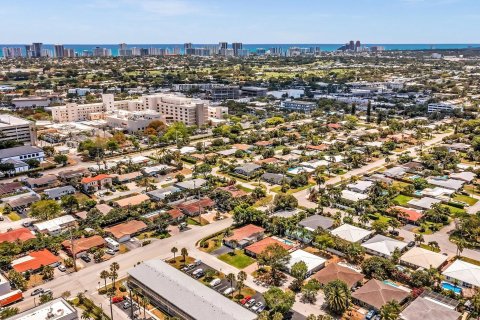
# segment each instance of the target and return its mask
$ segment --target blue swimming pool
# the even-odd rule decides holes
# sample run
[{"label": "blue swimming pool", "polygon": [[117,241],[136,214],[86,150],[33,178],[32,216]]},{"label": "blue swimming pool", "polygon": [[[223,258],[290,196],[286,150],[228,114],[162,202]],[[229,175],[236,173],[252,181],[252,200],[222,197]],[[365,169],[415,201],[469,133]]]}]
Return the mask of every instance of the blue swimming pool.
[{"label": "blue swimming pool", "polygon": [[457,294],[461,294],[462,290],[461,288],[452,284],[448,282],[443,281],[441,285],[443,289],[455,292]]},{"label": "blue swimming pool", "polygon": [[385,280],[384,280],[383,282],[388,285],[395,287],[400,287],[395,283],[391,281]]}]

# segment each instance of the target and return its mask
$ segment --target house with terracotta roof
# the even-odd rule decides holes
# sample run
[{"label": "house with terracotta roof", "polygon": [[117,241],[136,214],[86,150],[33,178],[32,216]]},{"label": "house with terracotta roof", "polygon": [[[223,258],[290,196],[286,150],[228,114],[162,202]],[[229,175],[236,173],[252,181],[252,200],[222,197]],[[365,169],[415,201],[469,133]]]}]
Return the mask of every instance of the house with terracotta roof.
[{"label": "house with terracotta roof", "polygon": [[375,309],[379,311],[382,306],[391,301],[395,301],[401,304],[405,302],[410,295],[410,292],[406,290],[400,288],[383,282],[375,279],[372,279],[369,281],[359,289],[352,293],[352,298],[355,303],[361,306]]},{"label": "house with terracotta roof", "polygon": [[18,241],[23,242],[35,238],[35,236],[31,231],[30,229],[26,228],[21,228],[13,230],[2,233],[0,233],[0,243],[6,242],[13,243],[17,242]]},{"label": "house with terracotta roof", "polygon": [[245,248],[245,253],[254,257],[255,257],[260,254],[270,246],[273,245],[278,245],[289,251],[294,247],[283,242],[271,237],[267,237],[246,247]]},{"label": "house with terracotta roof", "polygon": [[149,196],[145,194],[137,194],[139,195],[135,195],[125,198],[115,201],[114,204],[119,207],[122,208],[140,205],[142,203],[151,200]]},{"label": "house with terracotta roof", "polygon": [[232,147],[233,148],[238,150],[247,151],[253,148],[253,146],[252,145],[244,144],[233,144]]},{"label": "house with terracotta roof", "polygon": [[101,174],[94,177],[85,177],[81,180],[81,184],[83,188],[86,192],[95,192],[99,190],[105,189],[107,186],[111,186],[112,184],[112,177],[109,175],[105,174]]},{"label": "house with terracotta roof", "polygon": [[105,246],[106,242],[102,237],[98,235],[94,235],[94,236],[86,238],[74,239],[73,242],[73,251],[72,248],[72,243],[69,239],[62,242],[62,246],[69,255],[72,256],[78,257],[82,255],[89,250],[95,248],[101,248]]},{"label": "house with terracotta roof", "polygon": [[217,188],[219,189],[227,192],[234,198],[240,198],[248,195],[248,193],[238,188],[234,185],[229,185],[231,186],[221,187]]},{"label": "house with terracotta roof", "polygon": [[328,128],[336,130],[341,129],[342,125],[338,123],[331,123],[327,124],[327,126]]},{"label": "house with terracotta roof", "polygon": [[44,250],[34,251],[23,257],[17,259],[11,262],[11,265],[14,270],[20,273],[29,272],[33,273],[40,271],[42,267],[47,266],[56,266],[60,263],[60,258],[52,253],[46,249],[42,249]]},{"label": "house with terracotta roof", "polygon": [[182,203],[177,206],[183,213],[189,216],[197,216],[209,209],[214,207],[215,203],[214,201],[207,197],[199,200],[197,199],[193,199]]},{"label": "house with terracotta roof", "polygon": [[16,194],[20,192],[24,189],[24,186],[19,182],[12,182],[8,183],[4,183],[0,184],[0,196],[3,196]]},{"label": "house with terracotta roof", "polygon": [[329,147],[329,146],[325,144],[322,144],[318,145],[307,145],[306,148],[310,150],[320,151],[324,151],[328,149]]},{"label": "house with terracotta roof", "polygon": [[273,142],[271,141],[259,141],[255,143],[255,146],[262,147],[268,147],[273,145]]},{"label": "house with terracotta roof", "polygon": [[244,226],[237,229],[232,230],[232,235],[228,236],[223,239],[223,243],[227,246],[233,248],[244,248],[251,244],[261,240],[264,236],[265,229],[261,227],[251,224],[249,224]]},{"label": "house with terracotta roof", "polygon": [[399,206],[392,207],[400,212],[399,213],[397,217],[401,220],[414,224],[418,224],[418,221],[423,217],[422,213],[416,210],[403,207]]},{"label": "house with terracotta roof", "polygon": [[128,241],[133,237],[138,234],[146,230],[148,226],[142,221],[136,220],[130,220],[132,221],[125,222],[105,229],[105,231],[113,236],[120,243]]},{"label": "house with terracotta roof", "polygon": [[329,263],[326,267],[319,271],[315,273],[312,277],[317,280],[320,284],[325,285],[332,281],[336,280],[340,280],[346,283],[349,288],[352,288],[363,281],[364,275],[351,268],[341,265],[337,263]]},{"label": "house with terracotta roof", "polygon": [[177,208],[173,208],[173,209],[167,211],[166,213],[170,216],[171,220],[172,221],[179,222],[185,219],[186,217],[181,210]]}]

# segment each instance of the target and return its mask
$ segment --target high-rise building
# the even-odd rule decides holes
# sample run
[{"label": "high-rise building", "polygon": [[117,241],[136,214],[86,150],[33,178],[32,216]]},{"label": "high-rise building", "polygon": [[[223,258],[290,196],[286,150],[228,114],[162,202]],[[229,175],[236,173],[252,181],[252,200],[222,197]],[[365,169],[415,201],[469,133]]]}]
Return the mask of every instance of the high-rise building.
[{"label": "high-rise building", "polygon": [[234,56],[238,56],[238,51],[242,49],[243,49],[243,44],[241,43],[232,43],[232,47],[234,51]]},{"label": "high-rise building", "polygon": [[40,58],[42,53],[42,48],[43,44],[41,43],[33,43],[30,45],[26,45],[25,47],[28,59],[29,58]]},{"label": "high-rise building", "polygon": [[22,49],[17,47],[4,47],[2,50],[4,59],[5,58],[13,58],[22,57]]},{"label": "high-rise building", "polygon": [[180,51],[181,52],[179,47],[175,47],[174,49],[173,47],[173,54],[176,55],[180,55]]},{"label": "high-rise building", "polygon": [[54,45],[54,54],[56,58],[63,58],[65,55],[65,50],[63,45]]},{"label": "high-rise building", "polygon": [[349,50],[353,50],[351,51],[355,50],[355,44],[353,40],[352,39],[349,43]]},{"label": "high-rise building", "polygon": [[193,47],[192,43],[185,43],[184,46],[184,54],[187,55],[191,54],[190,49],[194,48]]},{"label": "high-rise building", "polygon": [[69,48],[65,48],[64,51],[64,56],[67,57],[71,58],[75,57],[75,53],[74,49]]},{"label": "high-rise building", "polygon": [[357,52],[361,50],[361,43],[358,39],[355,44],[355,51],[357,51]]},{"label": "high-rise building", "polygon": [[40,57],[45,57],[49,58],[53,57],[53,53],[52,50],[48,49],[41,49]]},{"label": "high-rise building", "polygon": [[131,56],[131,50],[129,50],[127,44],[125,43],[122,43],[120,44],[119,45],[118,55],[120,56]]}]

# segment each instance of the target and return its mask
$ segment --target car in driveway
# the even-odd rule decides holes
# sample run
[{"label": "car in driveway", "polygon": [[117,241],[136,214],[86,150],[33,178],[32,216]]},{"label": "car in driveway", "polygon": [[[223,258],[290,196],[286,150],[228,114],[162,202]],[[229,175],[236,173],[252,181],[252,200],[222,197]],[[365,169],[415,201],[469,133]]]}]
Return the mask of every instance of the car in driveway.
[{"label": "car in driveway", "polygon": [[263,306],[263,303],[262,302],[258,302],[253,306],[252,305],[251,310],[255,312],[258,312],[258,309]]},{"label": "car in driveway", "polygon": [[68,269],[63,265],[61,263],[58,267],[58,270],[62,272],[64,272]]},{"label": "car in driveway", "polygon": [[372,309],[370,310],[369,310],[365,317],[366,320],[370,320],[375,316],[376,312],[376,311]]},{"label": "car in driveway", "polygon": [[34,296],[40,294],[44,292],[44,289],[42,288],[36,288],[38,289],[34,289],[31,294],[31,296]]},{"label": "car in driveway", "polygon": [[255,305],[256,300],[253,298],[249,300],[245,305],[245,307],[249,308]]},{"label": "car in driveway", "polygon": [[131,301],[126,301],[122,304],[122,308],[125,309],[127,309],[131,307],[132,306],[130,302]]},{"label": "car in driveway", "polygon": [[208,284],[212,287],[219,285],[221,283],[221,279],[217,278],[215,279],[214,279]]},{"label": "car in driveway", "polygon": [[105,252],[110,255],[115,255],[116,253],[116,251],[112,249],[107,249]]},{"label": "car in driveway", "polygon": [[252,297],[251,296],[247,296],[240,301],[240,302],[243,306],[244,305],[250,300],[251,300]]},{"label": "car in driveway", "polygon": [[223,292],[224,295],[228,295],[235,291],[236,290],[232,287],[228,287],[230,288],[225,289]]},{"label": "car in driveway", "polygon": [[86,255],[82,255],[81,258],[82,260],[88,263],[89,262],[91,262],[91,258],[87,255],[89,254],[84,254]]}]

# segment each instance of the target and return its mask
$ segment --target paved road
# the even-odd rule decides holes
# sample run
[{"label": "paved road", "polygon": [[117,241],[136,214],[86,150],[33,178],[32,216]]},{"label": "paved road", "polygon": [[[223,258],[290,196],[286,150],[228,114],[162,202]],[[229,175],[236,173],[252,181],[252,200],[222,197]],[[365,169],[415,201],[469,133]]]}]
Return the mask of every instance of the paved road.
[{"label": "paved road", "polygon": [[[58,277],[42,286],[44,288],[50,288],[53,292],[55,297],[59,296],[64,292],[69,291],[73,297],[79,292],[83,292],[98,304],[102,303],[104,309],[109,315],[109,309],[107,304],[107,300],[97,294],[96,291],[101,283],[99,275],[102,270],[107,270],[112,262],[116,262],[120,264],[119,277],[124,277],[129,269],[134,267],[139,262],[156,258],[166,259],[173,255],[170,251],[172,247],[176,246],[179,250],[184,247],[191,253],[195,253],[196,250],[195,245],[197,241],[209,235],[222,230],[228,227],[232,224],[232,219],[228,218],[202,227],[192,227],[192,229],[166,239],[158,240],[154,240],[150,245],[118,255],[108,261],[92,265],[75,273],[67,274]],[[34,306],[34,299],[30,295],[32,289],[24,293],[25,300],[15,305],[21,310],[25,310]]]}]

